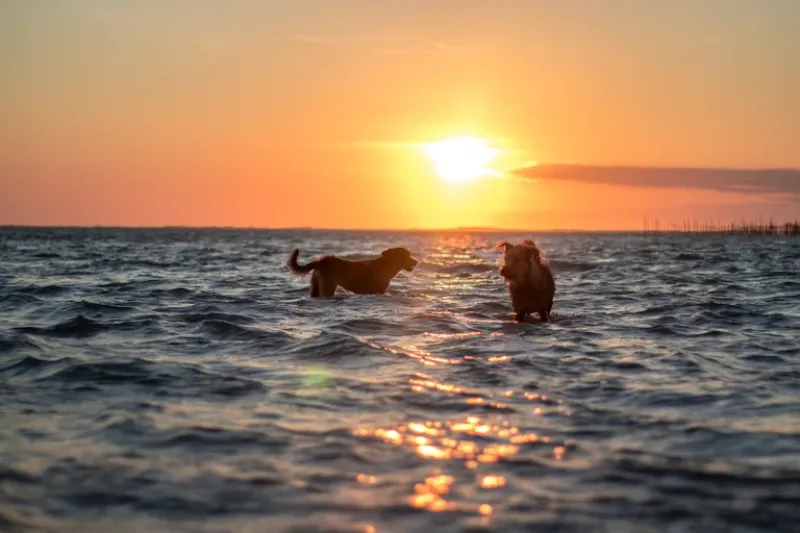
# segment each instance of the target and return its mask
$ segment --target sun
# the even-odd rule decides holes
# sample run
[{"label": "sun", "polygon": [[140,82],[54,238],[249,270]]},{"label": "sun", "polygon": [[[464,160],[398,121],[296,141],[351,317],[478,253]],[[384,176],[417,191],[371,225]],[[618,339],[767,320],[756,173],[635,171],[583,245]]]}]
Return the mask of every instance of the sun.
[{"label": "sun", "polygon": [[468,136],[461,136],[423,145],[423,149],[428,158],[432,161],[436,173],[448,182],[459,183],[469,182],[485,176],[500,176],[499,172],[490,168],[489,165],[501,152],[490,146],[488,142],[479,138]]}]

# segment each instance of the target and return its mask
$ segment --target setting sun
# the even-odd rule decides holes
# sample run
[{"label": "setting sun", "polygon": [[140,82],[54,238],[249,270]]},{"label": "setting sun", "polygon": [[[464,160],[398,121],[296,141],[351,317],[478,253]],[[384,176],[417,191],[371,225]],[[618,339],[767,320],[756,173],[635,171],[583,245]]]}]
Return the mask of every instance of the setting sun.
[{"label": "setting sun", "polygon": [[497,176],[501,174],[487,166],[499,155],[500,151],[492,147],[483,139],[463,136],[427,144],[423,146],[424,151],[434,165],[435,172],[448,182],[454,182],[458,183],[469,182],[484,176]]}]

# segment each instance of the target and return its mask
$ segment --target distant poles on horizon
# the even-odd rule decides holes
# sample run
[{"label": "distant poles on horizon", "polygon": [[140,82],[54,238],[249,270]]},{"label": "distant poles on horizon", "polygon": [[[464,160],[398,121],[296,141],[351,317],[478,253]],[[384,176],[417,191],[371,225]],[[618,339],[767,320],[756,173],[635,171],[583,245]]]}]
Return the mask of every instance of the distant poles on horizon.
[{"label": "distant poles on horizon", "polygon": [[643,220],[643,235],[651,235],[671,233],[690,234],[717,234],[750,235],[795,236],[800,236],[800,221],[778,224],[771,217],[767,223],[761,220],[757,222],[735,221],[728,223],[720,223],[714,220],[702,222],[696,219],[686,220],[681,224],[671,223],[662,224],[658,218],[651,220],[645,216]]}]

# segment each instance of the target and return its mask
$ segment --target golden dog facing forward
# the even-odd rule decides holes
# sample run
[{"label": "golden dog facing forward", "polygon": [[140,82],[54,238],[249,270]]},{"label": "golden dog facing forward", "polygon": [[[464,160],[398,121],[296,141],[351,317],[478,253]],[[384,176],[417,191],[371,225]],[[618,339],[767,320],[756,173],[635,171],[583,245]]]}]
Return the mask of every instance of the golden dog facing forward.
[{"label": "golden dog facing forward", "polygon": [[319,258],[306,265],[300,265],[297,260],[300,251],[296,249],[291,253],[288,263],[289,268],[296,274],[301,275],[313,271],[310,288],[310,296],[315,297],[332,297],[339,285],[352,293],[361,294],[385,294],[391,280],[402,270],[411,272],[417,263],[408,250],[401,247],[384,250],[378,258],[363,260],[350,260],[331,255],[327,255]]},{"label": "golden dog facing forward", "polygon": [[500,270],[500,274],[506,280],[517,320],[522,322],[528,314],[537,313],[542,321],[549,322],[555,291],[555,282],[551,270],[544,260],[542,252],[536,245],[533,240],[526,240],[517,246],[504,241],[496,247],[504,249],[504,263]]}]

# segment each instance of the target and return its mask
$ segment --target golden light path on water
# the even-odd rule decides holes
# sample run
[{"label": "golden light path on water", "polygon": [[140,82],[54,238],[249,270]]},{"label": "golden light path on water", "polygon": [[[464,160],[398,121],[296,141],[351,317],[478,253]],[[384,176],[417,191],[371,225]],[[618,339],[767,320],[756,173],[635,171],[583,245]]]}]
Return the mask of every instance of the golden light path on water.
[{"label": "golden light path on water", "polygon": [[[468,415],[444,420],[421,420],[385,427],[357,427],[352,432],[357,437],[404,448],[435,465],[433,473],[415,483],[407,499],[411,507],[435,513],[453,511],[474,513],[485,524],[496,511],[490,503],[460,501],[456,494],[456,477],[446,472],[448,465],[457,462],[467,469],[475,472],[473,487],[483,492],[497,490],[506,486],[507,480],[501,473],[491,471],[492,465],[516,457],[525,446],[548,447],[553,461],[564,461],[567,449],[562,443],[554,442],[550,437],[534,432],[525,432],[506,419],[491,421],[486,417]],[[437,392],[459,397],[469,406],[487,406],[500,412],[507,408],[509,400],[530,404],[531,415],[542,415],[542,403],[563,411],[561,402],[537,393],[506,390],[499,393],[496,398],[466,390],[456,384],[440,382],[425,374],[419,373],[409,379],[409,388],[412,393]],[[421,348],[406,345],[397,351],[429,365],[443,364],[451,365],[460,364],[458,360],[435,357]],[[360,473],[355,480],[362,485],[375,485],[379,483],[379,477]],[[507,362],[510,358],[505,355],[483,359],[496,365]],[[463,356],[463,361],[473,360],[472,356]]]},{"label": "golden light path on water", "polygon": [[[491,386],[461,384],[436,378],[432,373],[461,366],[484,365],[502,372],[512,372],[512,357],[506,354],[442,356],[436,354],[438,344],[474,340],[480,337],[504,336],[502,332],[469,331],[453,333],[424,332],[411,342],[392,344],[355,336],[358,341],[372,348],[414,361],[426,372],[416,371],[407,380],[407,395],[429,395],[435,404],[443,396],[463,406],[464,414],[414,420],[378,427],[360,426],[353,429],[352,434],[370,446],[391,446],[401,448],[430,464],[430,470],[408,487],[407,505],[415,509],[434,513],[455,512],[472,514],[483,525],[489,525],[500,511],[490,496],[506,488],[510,480],[502,473],[503,462],[509,462],[531,453],[554,462],[561,462],[567,459],[568,444],[536,431],[523,430],[514,420],[522,421],[525,425],[550,413],[570,414],[562,401],[537,392],[526,390],[497,389]],[[471,290],[474,280],[446,276],[434,282],[437,287],[448,290]],[[440,266],[470,263],[471,257],[442,252],[430,254]],[[381,476],[361,471],[354,480],[364,488],[380,489],[382,482]],[[376,531],[373,525],[367,525],[365,531]],[[316,375],[316,383],[325,379]]]},{"label": "golden light path on water", "polygon": [[[564,446],[552,442],[548,436],[532,433],[524,433],[506,421],[499,424],[491,424],[476,416],[468,416],[463,419],[442,422],[422,421],[384,428],[357,428],[352,432],[358,437],[378,440],[384,443],[407,448],[422,458],[432,461],[444,462],[453,460],[462,462],[467,469],[476,470],[481,466],[490,465],[519,454],[521,446],[534,444],[551,446],[553,459],[564,460],[566,450]],[[413,494],[409,495],[408,503],[413,507],[435,512],[458,510],[472,510],[481,515],[490,515],[494,512],[490,504],[466,505],[447,498],[454,483],[454,477],[446,474],[435,474],[414,485]],[[502,474],[487,472],[475,472],[475,486],[483,490],[490,490],[504,487],[507,481]],[[357,478],[358,482],[365,485],[375,485],[378,481],[377,477],[361,473]]]}]

